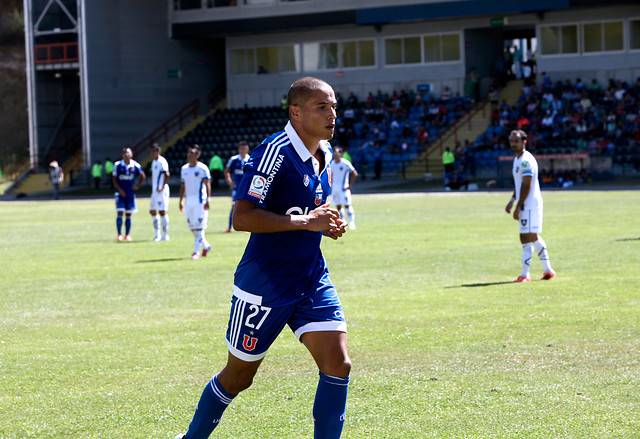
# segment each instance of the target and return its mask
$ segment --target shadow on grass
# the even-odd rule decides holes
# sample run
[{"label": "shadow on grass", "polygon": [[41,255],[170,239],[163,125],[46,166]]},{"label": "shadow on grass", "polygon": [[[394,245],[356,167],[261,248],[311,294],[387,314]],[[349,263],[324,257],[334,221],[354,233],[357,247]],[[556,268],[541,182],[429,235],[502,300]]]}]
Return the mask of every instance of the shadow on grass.
[{"label": "shadow on grass", "polygon": [[447,288],[467,288],[482,287],[500,285],[512,284],[514,282],[508,281],[503,281],[501,282],[489,282],[483,283],[463,284],[454,286],[444,287]]},{"label": "shadow on grass", "polygon": [[636,241],[640,240],[640,238],[624,238],[620,239],[617,239],[616,242],[623,242],[632,241]]},{"label": "shadow on grass", "polygon": [[139,260],[135,262],[137,263],[148,263],[165,262],[180,261],[190,259],[185,257],[186,258],[167,258],[159,259]]}]

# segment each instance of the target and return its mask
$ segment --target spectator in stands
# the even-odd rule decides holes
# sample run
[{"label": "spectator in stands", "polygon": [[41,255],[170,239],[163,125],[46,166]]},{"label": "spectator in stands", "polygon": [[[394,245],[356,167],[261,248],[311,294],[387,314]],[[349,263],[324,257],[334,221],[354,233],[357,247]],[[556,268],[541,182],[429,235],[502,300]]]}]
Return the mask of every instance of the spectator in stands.
[{"label": "spectator in stands", "polygon": [[49,165],[49,182],[52,186],[53,190],[54,199],[57,200],[59,199],[59,191],[60,185],[64,180],[64,173],[62,169],[59,165],[57,161],[52,161]]},{"label": "spectator in stands", "polygon": [[380,142],[376,142],[375,147],[373,152],[374,166],[374,175],[373,180],[380,180],[381,178],[383,166],[383,161],[385,152],[381,147]]},{"label": "spectator in stands", "polygon": [[224,169],[224,165],[221,157],[215,152],[210,160],[209,164],[209,168],[211,175],[211,183],[212,189],[218,189],[220,185],[219,182],[221,176]]},{"label": "spectator in stands", "polygon": [[258,68],[257,73],[259,75],[263,74],[267,74],[268,72],[266,68],[264,66],[260,65]]},{"label": "spectator in stands", "polygon": [[92,176],[94,180],[94,186],[97,191],[99,188],[102,177],[103,167],[101,160],[97,160],[92,167]]}]

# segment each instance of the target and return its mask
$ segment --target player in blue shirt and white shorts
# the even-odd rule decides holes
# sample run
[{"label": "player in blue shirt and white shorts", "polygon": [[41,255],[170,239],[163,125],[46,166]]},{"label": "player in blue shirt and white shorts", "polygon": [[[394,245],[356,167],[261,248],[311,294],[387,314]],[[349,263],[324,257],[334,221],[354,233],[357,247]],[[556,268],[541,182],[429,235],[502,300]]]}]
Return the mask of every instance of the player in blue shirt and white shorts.
[{"label": "player in blue shirt and white shorts", "polygon": [[244,167],[249,158],[249,148],[248,144],[244,139],[238,143],[238,154],[231,157],[228,161],[224,171],[225,180],[231,189],[232,204],[230,213],[228,227],[225,232],[229,234],[232,230],[232,219],[234,207],[237,196],[237,189],[242,179],[244,172]]},{"label": "player in blue shirt and white shorts", "polygon": [[[122,160],[115,162],[112,174],[112,181],[116,190],[115,195],[117,218],[116,222],[118,234],[117,241],[131,241],[130,231],[131,225],[131,214],[137,212],[135,192],[145,180],[146,176],[139,163],[132,159],[133,154],[131,148],[125,147],[122,151]],[[125,225],[125,234],[124,239],[121,232],[123,221],[123,213],[126,214]],[[134,182],[139,175],[138,183]]]},{"label": "player in blue shirt and white shorts", "polygon": [[322,235],[338,240],[346,230],[346,224],[326,201],[330,191],[329,167],[333,154],[328,141],[333,137],[336,115],[336,96],[330,85],[316,78],[305,77],[294,82],[290,88],[288,98],[290,121],[284,130],[269,137],[253,151],[247,164],[238,192],[233,219],[234,229],[252,232],[249,241],[235,274],[231,312],[226,337],[229,352],[226,366],[206,385],[187,433],[177,438],[202,439],[209,437],[228,405],[238,393],[248,388],[270,346],[287,324],[310,352],[319,369],[320,376],[313,409],[315,439],[335,439],[340,438],[345,417],[347,394],[351,364],[347,351],[346,323],[340,300],[329,276],[326,262],[320,250]]}]

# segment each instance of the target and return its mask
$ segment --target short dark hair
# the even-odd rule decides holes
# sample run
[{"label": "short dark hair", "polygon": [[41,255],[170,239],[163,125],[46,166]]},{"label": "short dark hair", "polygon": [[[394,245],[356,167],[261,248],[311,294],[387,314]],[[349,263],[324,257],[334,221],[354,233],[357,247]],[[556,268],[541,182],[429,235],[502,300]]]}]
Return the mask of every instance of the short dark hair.
[{"label": "short dark hair", "polygon": [[151,147],[152,150],[156,150],[161,151],[161,148],[159,144],[157,143],[153,143]]},{"label": "short dark hair", "polygon": [[525,131],[518,129],[516,130],[512,130],[509,137],[516,137],[522,140],[522,141],[526,141],[527,139],[527,135]]},{"label": "short dark hair", "polygon": [[313,77],[304,77],[297,80],[290,86],[287,97],[287,105],[290,106],[294,105],[297,106],[302,106],[308,98],[311,92],[318,90],[323,90],[331,87],[328,83],[320,79]]},{"label": "short dark hair", "polygon": [[201,147],[197,144],[194,143],[193,145],[188,148],[191,149],[195,149],[199,152],[201,152]]}]

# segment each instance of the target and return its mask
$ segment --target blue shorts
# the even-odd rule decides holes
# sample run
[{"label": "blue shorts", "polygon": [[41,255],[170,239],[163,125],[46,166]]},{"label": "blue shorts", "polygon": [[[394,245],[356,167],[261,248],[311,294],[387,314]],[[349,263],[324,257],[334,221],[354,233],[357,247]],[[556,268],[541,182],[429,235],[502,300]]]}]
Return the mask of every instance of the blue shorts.
[{"label": "blue shorts", "polygon": [[116,212],[134,213],[137,212],[135,194],[128,196],[122,197],[119,192],[115,192]]},{"label": "blue shorts", "polygon": [[316,285],[316,290],[312,295],[304,298],[300,301],[280,307],[267,307],[245,300],[234,293],[226,337],[226,341],[230,353],[241,360],[248,361],[257,361],[264,358],[269,348],[287,324],[299,339],[305,332],[326,331],[348,332],[341,303],[334,286],[330,282],[327,274]]}]

